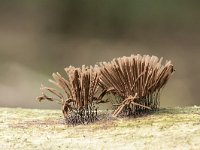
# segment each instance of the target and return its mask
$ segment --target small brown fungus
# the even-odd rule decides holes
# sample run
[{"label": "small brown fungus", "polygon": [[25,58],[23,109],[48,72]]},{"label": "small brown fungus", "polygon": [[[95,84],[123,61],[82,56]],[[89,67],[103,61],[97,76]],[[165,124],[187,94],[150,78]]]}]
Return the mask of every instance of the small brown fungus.
[{"label": "small brown fungus", "polygon": [[[60,89],[60,90],[48,87],[41,86],[42,94],[43,95],[36,98],[40,101],[47,100],[51,101],[55,101],[62,105],[62,111],[64,116],[69,124],[84,124],[88,123],[93,122],[98,119],[97,114],[97,105],[101,103],[105,103],[109,100],[103,100],[104,94],[111,93],[115,95],[121,99],[113,104],[114,109],[113,114],[114,117],[121,116],[133,116],[144,113],[158,110],[160,101],[160,93],[164,86],[167,82],[174,71],[175,71],[171,62],[167,60],[163,66],[162,61],[163,58],[157,58],[159,57],[146,55],[142,56],[138,54],[139,55],[132,55],[129,57],[122,57],[113,59],[111,62],[106,62],[100,63],[100,66],[91,67],[87,67],[84,65],[80,68],[76,68],[72,66],[65,68],[68,78],[66,79],[62,77],[59,73],[53,73],[53,80],[48,80],[52,83]],[[100,88],[102,89],[102,93],[97,97],[96,96]],[[53,97],[48,96],[47,91],[53,95]]]},{"label": "small brown fungus", "polygon": [[159,59],[159,57],[146,55],[142,56],[138,54],[139,55],[132,55],[129,57],[123,57],[114,59],[110,62],[106,63],[107,62],[100,63],[101,68],[100,71],[100,82],[103,89],[116,95],[120,97],[121,101],[114,105],[116,108],[113,113],[113,116],[116,117],[120,115],[124,116],[130,115],[134,115],[145,112],[157,110],[159,106],[159,96],[161,90],[167,82],[169,78],[174,71],[173,66],[170,61],[166,61],[164,65],[161,64],[163,58]]},{"label": "small brown fungus", "polygon": [[[102,97],[100,94],[100,98],[95,97],[99,87],[99,73],[98,68],[97,66],[93,67],[91,66],[86,68],[83,64],[82,68],[76,68],[72,66],[65,68],[65,70],[68,76],[68,80],[64,79],[59,73],[53,73],[52,77],[53,75],[54,80],[49,80],[49,81],[62,90],[63,94],[57,90],[52,88],[42,86],[41,89],[43,91],[42,96],[36,98],[40,101],[44,100],[44,99],[52,101],[56,101],[61,104],[62,104],[62,111],[68,123],[73,124],[83,124],[91,122],[94,122],[97,118],[97,108],[94,104],[104,102],[101,98]],[[56,97],[49,97],[45,94],[43,93],[47,91],[54,95]]]}]

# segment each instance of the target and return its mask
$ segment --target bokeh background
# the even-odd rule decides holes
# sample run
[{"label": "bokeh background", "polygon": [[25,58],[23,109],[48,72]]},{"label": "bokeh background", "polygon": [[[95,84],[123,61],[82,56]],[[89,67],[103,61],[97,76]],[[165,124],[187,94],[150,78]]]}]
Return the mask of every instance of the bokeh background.
[{"label": "bokeh background", "polygon": [[79,66],[83,64],[90,65],[100,61],[108,61],[115,57],[140,53],[159,56],[172,61],[176,69],[176,73],[172,77],[163,91],[161,98],[161,107],[200,105],[199,99],[200,95],[199,89],[200,73],[199,67],[200,63],[199,59],[200,55],[200,1],[196,0],[150,0],[66,0],[0,0],[0,106],[9,107],[48,108],[60,108],[57,104],[48,102],[40,103],[34,99],[41,94],[39,88],[41,83],[49,85],[48,80],[53,72],[59,72],[63,75],[65,75],[63,68],[70,65]]}]

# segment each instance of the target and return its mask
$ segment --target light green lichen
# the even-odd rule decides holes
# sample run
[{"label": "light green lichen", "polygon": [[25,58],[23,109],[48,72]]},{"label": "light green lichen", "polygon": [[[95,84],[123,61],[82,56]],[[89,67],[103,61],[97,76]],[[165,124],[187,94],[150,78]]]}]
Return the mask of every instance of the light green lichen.
[{"label": "light green lichen", "polygon": [[174,108],[162,109],[156,113],[136,118],[121,118],[108,120],[107,118],[94,124],[84,125],[79,125],[74,127],[64,124],[62,113],[58,110],[42,110],[32,109],[10,108],[0,108],[0,149],[67,149],[65,148],[74,149],[147,149],[200,149],[200,144],[199,140],[200,136],[200,107],[194,106],[196,107]]}]

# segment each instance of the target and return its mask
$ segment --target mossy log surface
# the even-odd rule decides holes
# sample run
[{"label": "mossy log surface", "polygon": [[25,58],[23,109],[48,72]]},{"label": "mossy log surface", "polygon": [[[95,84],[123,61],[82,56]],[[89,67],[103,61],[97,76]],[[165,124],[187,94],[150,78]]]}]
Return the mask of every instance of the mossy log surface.
[{"label": "mossy log surface", "polygon": [[158,112],[148,115],[136,118],[130,118],[104,119],[93,124],[86,125],[70,126],[64,124],[62,113],[58,110],[42,110],[32,109],[10,108],[0,108],[0,149],[54,149],[97,149],[151,149],[200,149],[200,107],[195,106],[191,107],[179,108],[181,107],[160,109]]}]

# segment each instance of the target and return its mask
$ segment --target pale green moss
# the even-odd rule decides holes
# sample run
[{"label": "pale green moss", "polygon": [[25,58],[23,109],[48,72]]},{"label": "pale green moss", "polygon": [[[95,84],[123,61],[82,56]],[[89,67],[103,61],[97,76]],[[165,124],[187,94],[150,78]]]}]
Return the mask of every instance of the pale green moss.
[{"label": "pale green moss", "polygon": [[200,136],[200,107],[194,106],[196,107],[176,108],[172,108],[162,109],[158,112],[138,118],[122,118],[107,120],[109,119],[102,120],[94,124],[85,125],[81,125],[73,127],[64,124],[63,117],[60,110],[42,110],[32,109],[10,108],[0,108],[0,149],[67,149],[65,148],[74,149],[106,149],[110,148],[115,149],[172,149],[200,149],[200,144],[199,140]]}]

